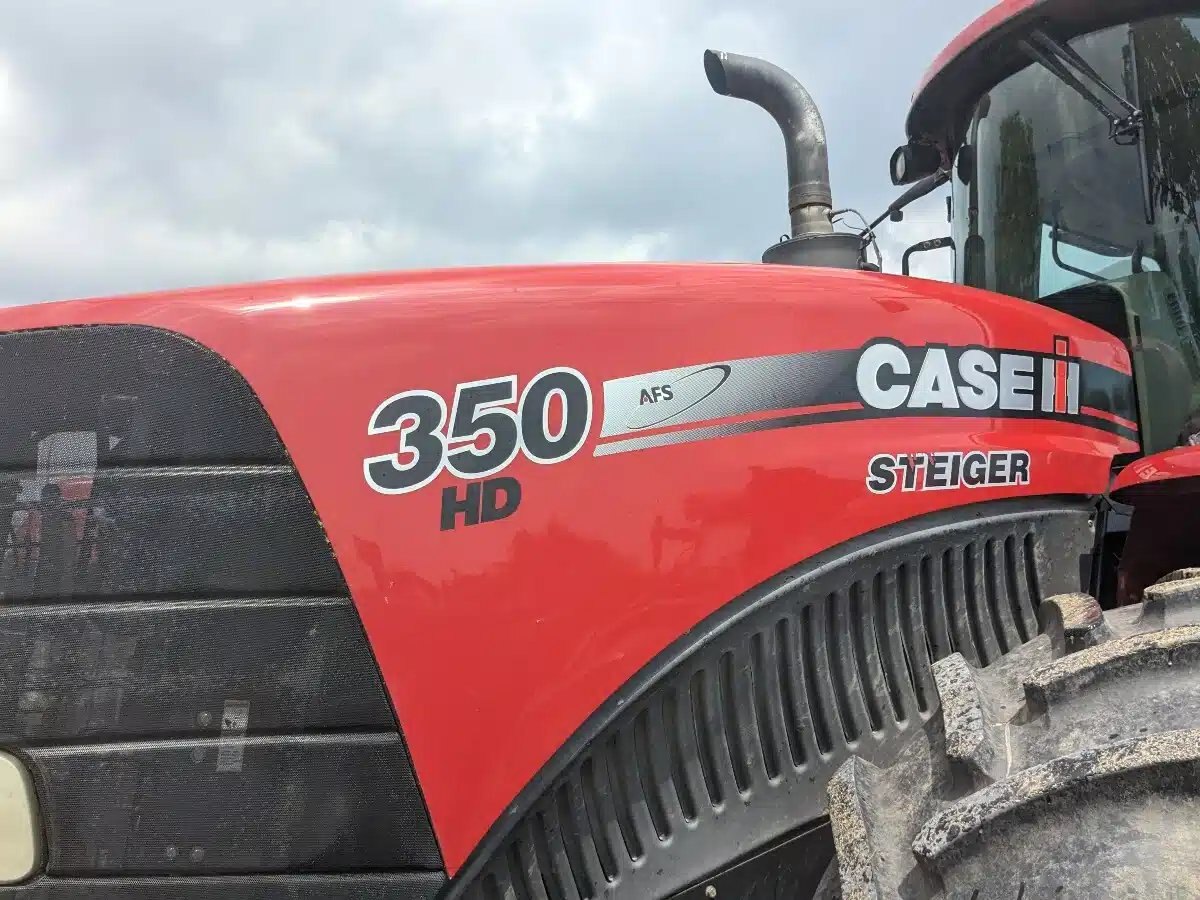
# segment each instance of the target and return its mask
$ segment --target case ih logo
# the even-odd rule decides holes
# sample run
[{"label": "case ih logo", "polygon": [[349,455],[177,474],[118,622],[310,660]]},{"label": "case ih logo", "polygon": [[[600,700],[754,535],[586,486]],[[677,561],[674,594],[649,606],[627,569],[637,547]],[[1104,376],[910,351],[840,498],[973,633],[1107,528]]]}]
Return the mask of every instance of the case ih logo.
[{"label": "case ih logo", "polygon": [[863,349],[856,370],[857,391],[865,407],[889,411],[931,411],[954,410],[1021,412],[1049,414],[1078,415],[1080,406],[1080,362],[1070,355],[1069,338],[1055,337],[1053,354],[1037,354],[972,347],[929,346],[914,348],[889,340],[876,341]]}]

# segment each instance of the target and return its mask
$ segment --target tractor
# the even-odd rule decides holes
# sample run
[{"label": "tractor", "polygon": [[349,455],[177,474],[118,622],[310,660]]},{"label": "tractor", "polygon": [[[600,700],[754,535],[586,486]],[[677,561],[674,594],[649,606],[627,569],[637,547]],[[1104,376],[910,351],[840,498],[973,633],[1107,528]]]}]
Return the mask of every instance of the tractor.
[{"label": "tractor", "polygon": [[[710,50],[703,67],[714,91],[760,105],[785,137],[790,231],[756,263],[500,267],[347,275],[13,307],[0,311],[0,596],[0,898],[40,900],[630,900],[1196,897],[1200,890],[1200,706],[1195,702],[1200,625],[1200,5],[1162,0],[1005,0],[947,48],[919,87],[889,173],[902,194],[877,220],[854,227],[832,199],[825,128],[811,95],[787,73],[763,60]],[[882,273],[875,230],[914,200],[949,186],[948,233],[907,251],[954,250],[955,284]]]}]

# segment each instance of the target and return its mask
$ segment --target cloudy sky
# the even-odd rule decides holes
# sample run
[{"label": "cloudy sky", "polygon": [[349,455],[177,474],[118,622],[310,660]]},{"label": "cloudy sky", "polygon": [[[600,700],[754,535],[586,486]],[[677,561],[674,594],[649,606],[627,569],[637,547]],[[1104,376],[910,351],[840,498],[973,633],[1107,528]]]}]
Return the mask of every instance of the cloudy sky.
[{"label": "cloudy sky", "polygon": [[[294,275],[434,266],[601,260],[754,260],[786,227],[785,179],[779,133],[764,112],[711,93],[700,62],[706,46],[766,57],[799,76],[821,104],[830,136],[835,202],[875,215],[894,193],[886,177],[886,160],[899,141],[909,96],[926,65],[956,32],[990,5],[990,0],[838,0],[348,0],[12,0],[0,14],[0,302],[8,303]],[[893,269],[905,244],[946,232],[941,196],[920,205],[903,226],[893,226],[884,246]],[[930,258],[923,271],[939,276],[949,267]]]}]

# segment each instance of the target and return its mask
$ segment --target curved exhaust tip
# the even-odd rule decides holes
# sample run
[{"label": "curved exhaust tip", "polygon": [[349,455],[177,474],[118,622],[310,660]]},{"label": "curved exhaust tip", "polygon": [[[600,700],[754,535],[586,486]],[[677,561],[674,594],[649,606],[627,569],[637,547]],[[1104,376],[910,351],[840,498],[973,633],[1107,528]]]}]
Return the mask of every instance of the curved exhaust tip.
[{"label": "curved exhaust tip", "polygon": [[704,53],[704,69],[709,82],[714,92],[721,95],[728,96],[728,80],[723,62],[724,52],[707,49]]},{"label": "curved exhaust tip", "polygon": [[814,233],[832,233],[832,227],[826,214],[832,206],[825,129],[817,106],[805,88],[786,71],[762,59],[708,48],[703,55],[705,73],[713,91],[720,95],[748,101],[762,108],[772,116],[782,131],[786,147],[789,191],[788,204],[793,236]]},{"label": "curved exhaust tip", "polygon": [[762,59],[707,48],[703,55],[705,72],[712,90],[717,94],[751,102],[769,113],[781,129],[785,141],[788,178],[788,207],[792,237],[769,249],[763,258],[767,262],[819,265],[858,269],[861,261],[861,239],[855,234],[835,234],[830,215],[832,204],[825,128],[818,109],[808,91],[786,71]]}]

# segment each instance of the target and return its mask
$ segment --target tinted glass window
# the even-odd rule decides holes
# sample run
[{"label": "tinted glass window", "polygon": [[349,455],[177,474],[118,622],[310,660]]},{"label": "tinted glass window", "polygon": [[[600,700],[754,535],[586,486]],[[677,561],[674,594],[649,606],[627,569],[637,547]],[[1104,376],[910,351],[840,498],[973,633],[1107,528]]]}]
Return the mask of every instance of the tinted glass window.
[{"label": "tinted glass window", "polygon": [[993,89],[974,110],[954,181],[955,238],[959,249],[957,278],[965,284],[1052,304],[1055,294],[1092,284],[1113,286],[1107,296],[1128,306],[1132,333],[1143,336],[1158,388],[1154,393],[1159,429],[1158,443],[1200,442],[1200,234],[1200,15],[1172,15],[1107,29],[1072,41],[1072,46],[1109,83],[1145,113],[1145,124],[1137,139],[1122,143],[1112,139],[1110,122],[1088,101],[1041,65],[1032,64]]}]

